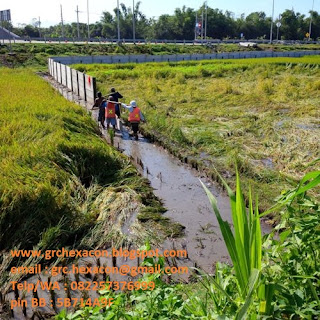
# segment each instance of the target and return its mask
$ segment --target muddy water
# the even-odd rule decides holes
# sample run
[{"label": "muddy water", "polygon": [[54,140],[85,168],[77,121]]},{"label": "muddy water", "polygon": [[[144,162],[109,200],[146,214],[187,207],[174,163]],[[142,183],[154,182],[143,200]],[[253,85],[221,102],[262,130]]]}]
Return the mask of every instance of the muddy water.
[{"label": "muddy water", "polygon": [[[206,184],[217,199],[219,207],[222,217],[231,223],[229,198],[221,192],[217,186],[208,181],[205,177],[201,177],[197,171],[182,163],[163,148],[153,143],[139,135],[139,140],[135,141],[130,135],[130,129],[122,125],[122,131],[117,131],[114,141],[114,146],[128,156],[132,158],[134,163],[141,174],[149,180],[156,196],[161,199],[167,211],[164,215],[181,224],[185,227],[185,233],[183,237],[178,239],[169,239],[164,243],[158,245],[163,249],[171,248],[173,247],[178,250],[183,249],[187,249],[189,260],[193,264],[208,272],[212,272],[215,262],[219,261],[224,262],[228,262],[228,254],[219,229],[217,221],[204,190],[200,182],[200,178]],[[91,107],[82,100],[60,84],[54,84],[61,94],[70,101],[74,101],[91,111],[93,118],[97,121],[98,114],[97,110],[90,110]],[[130,233],[130,225],[134,220],[132,216],[125,224],[123,228],[124,233]],[[103,129],[102,134],[108,139],[106,131]]]},{"label": "muddy water", "polygon": [[[190,259],[195,262],[200,267],[208,272],[212,271],[213,263],[217,261],[227,261],[227,252],[219,230],[217,221],[213,213],[206,195],[199,179],[199,173],[184,165],[161,147],[151,143],[142,138],[137,141],[132,140],[128,137],[128,133],[125,129],[123,132],[123,138],[117,138],[114,143],[119,143],[120,148],[123,149],[125,154],[132,157],[139,170],[150,182],[156,196],[161,199],[168,210],[164,215],[181,224],[186,227],[184,237],[180,239],[168,240],[164,246],[170,246],[170,241],[174,243],[175,248],[180,249],[187,249]],[[202,181],[205,182],[217,199],[222,216],[229,221],[230,213],[229,199],[220,193],[216,187],[202,177]]]}]

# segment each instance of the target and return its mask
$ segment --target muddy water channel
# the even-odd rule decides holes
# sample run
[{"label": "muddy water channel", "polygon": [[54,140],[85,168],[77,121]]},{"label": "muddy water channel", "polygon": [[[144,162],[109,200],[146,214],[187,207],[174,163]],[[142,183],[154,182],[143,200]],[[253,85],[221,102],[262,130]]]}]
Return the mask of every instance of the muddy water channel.
[{"label": "muddy water channel", "polygon": [[[149,180],[156,196],[161,199],[167,211],[164,215],[185,227],[185,233],[183,237],[178,239],[169,239],[160,246],[164,248],[187,249],[189,261],[209,273],[213,271],[214,264],[218,261],[225,262],[230,260],[217,221],[204,190],[200,183],[200,179],[204,182],[216,198],[222,218],[231,223],[231,216],[229,199],[219,186],[209,180],[199,172],[186,165],[170,154],[162,147],[149,141],[140,135],[137,142],[130,135],[130,129],[122,125],[122,130],[117,132],[114,141],[114,146],[131,158],[140,173]],[[62,85],[55,83],[50,77],[46,78],[64,97],[81,105],[91,112],[93,117],[97,122],[98,110],[91,111],[91,106],[87,104],[72,92]],[[270,232],[270,227],[263,223],[261,227],[264,233]],[[126,222],[124,233],[130,232],[130,222]],[[108,135],[104,129],[102,133],[108,141]],[[131,218],[131,223],[135,219]]]},{"label": "muddy water channel", "polygon": [[[228,254],[217,221],[205,192],[200,183],[200,179],[204,182],[218,200],[218,205],[223,219],[231,222],[229,198],[221,191],[219,187],[211,182],[194,169],[182,163],[161,146],[150,142],[139,134],[139,141],[134,140],[128,127],[122,125],[122,130],[116,132],[114,139],[114,146],[120,151],[129,157],[142,175],[149,180],[155,194],[162,202],[167,211],[164,215],[186,227],[183,238],[168,239],[165,243],[159,245],[161,249],[174,248],[178,250],[183,249],[187,250],[189,262],[185,261],[180,264],[194,265],[208,272],[212,272],[215,261],[228,262]],[[91,106],[87,104],[72,92],[62,85],[52,82],[51,78],[46,78],[68,100],[73,101],[86,108],[91,113],[93,118],[97,121],[98,115],[98,110],[91,111]],[[130,234],[130,222],[134,222],[134,216],[124,226],[122,231]],[[107,131],[102,129],[102,135],[110,141]]]},{"label": "muddy water channel", "polygon": [[[207,272],[211,272],[213,263],[217,261],[227,261],[227,252],[219,230],[217,221],[213,213],[206,195],[199,179],[200,177],[199,173],[193,170],[182,163],[171,155],[164,149],[141,138],[137,141],[131,140],[125,129],[122,134],[123,138],[117,138],[114,143],[119,143],[120,148],[124,150],[124,153],[132,158],[140,172],[149,180],[156,196],[162,200],[165,207],[168,211],[164,215],[181,224],[185,227],[185,233],[183,238],[168,240],[164,245],[170,247],[170,240],[176,249],[186,249],[190,259]],[[218,191],[217,187],[213,185],[203,177],[200,178],[204,181],[218,200],[222,216],[229,221],[230,213],[229,199]]]}]

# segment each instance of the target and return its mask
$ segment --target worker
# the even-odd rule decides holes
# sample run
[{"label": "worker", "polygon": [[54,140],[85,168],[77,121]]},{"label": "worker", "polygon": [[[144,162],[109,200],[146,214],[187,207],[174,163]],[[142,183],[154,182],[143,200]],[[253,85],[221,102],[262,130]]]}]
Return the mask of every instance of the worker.
[{"label": "worker", "polygon": [[[119,102],[119,99],[122,99],[123,97],[119,92],[114,89],[116,88],[111,88],[109,96],[112,96],[113,97],[115,102]],[[116,106],[116,114],[119,119],[121,116],[120,109],[120,105],[122,104],[118,103]]]},{"label": "worker", "polygon": [[97,92],[97,97],[95,100],[94,104],[91,109],[92,110],[96,108],[99,108],[98,121],[101,125],[104,130],[105,128],[105,124],[104,126],[105,118],[105,108],[106,104],[102,102],[106,100],[104,98],[101,93],[102,92]]},{"label": "worker", "polygon": [[109,129],[110,123],[113,127],[114,132],[116,129],[116,119],[115,108],[116,104],[113,97],[111,96],[109,96],[106,107],[105,111],[105,115],[107,124],[107,130]]},{"label": "worker", "polygon": [[129,109],[129,117],[128,119],[131,125],[132,130],[136,141],[138,138],[139,125],[140,121],[145,122],[145,119],[141,111],[137,106],[137,104],[135,100],[131,101],[129,106],[125,104],[122,103],[122,106],[125,108]]},{"label": "worker", "polygon": [[115,106],[115,111],[117,118],[117,125],[119,130],[122,131],[121,127],[121,123],[122,124],[120,120],[121,116],[121,112],[120,108],[121,104],[119,103],[118,103],[120,98],[121,100],[123,97],[119,92],[114,89],[116,88],[111,88],[109,96],[111,96],[113,97],[115,102],[117,102],[117,104]]}]

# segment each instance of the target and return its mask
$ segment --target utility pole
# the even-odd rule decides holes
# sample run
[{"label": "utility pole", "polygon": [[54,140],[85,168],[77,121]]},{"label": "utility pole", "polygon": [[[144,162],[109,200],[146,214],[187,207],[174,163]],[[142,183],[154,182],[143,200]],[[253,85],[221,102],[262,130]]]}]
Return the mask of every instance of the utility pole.
[{"label": "utility pole", "polygon": [[272,14],[271,21],[270,36],[270,44],[272,44],[272,39],[273,33],[272,35],[273,31],[273,26],[274,12],[274,0],[273,1]]},{"label": "utility pole", "polygon": [[61,26],[62,38],[64,38],[64,31],[63,16],[62,5],[60,5],[61,11]]},{"label": "utility pole", "polygon": [[88,36],[88,42],[90,39],[90,34],[89,19],[89,0],[87,0],[87,22]]},{"label": "utility pole", "polygon": [[120,15],[119,4],[119,0],[117,0],[117,21],[118,37],[118,43],[120,43]]},{"label": "utility pole", "polygon": [[312,40],[311,39],[312,25],[312,15],[314,8],[314,0],[313,0],[311,13],[310,14],[310,19],[309,30],[309,34],[308,41]]},{"label": "utility pole", "polygon": [[207,14],[208,10],[206,9],[208,9],[207,2],[206,0],[205,18],[205,41],[207,38]]},{"label": "utility pole", "polygon": [[201,21],[202,21],[201,26],[201,39],[203,42],[204,32],[204,13],[202,8],[202,12]]},{"label": "utility pole", "polygon": [[135,45],[135,4],[134,0],[133,1],[133,41]]},{"label": "utility pole", "polygon": [[197,13],[196,11],[196,15],[195,30],[195,41],[197,39],[198,25],[198,20]]},{"label": "utility pole", "polygon": [[41,25],[40,16],[38,20],[38,26],[39,36],[41,39]]},{"label": "utility pole", "polygon": [[77,29],[78,39],[80,39],[80,35],[79,22],[79,15],[78,4],[77,7],[77,11],[76,9],[77,17]]}]

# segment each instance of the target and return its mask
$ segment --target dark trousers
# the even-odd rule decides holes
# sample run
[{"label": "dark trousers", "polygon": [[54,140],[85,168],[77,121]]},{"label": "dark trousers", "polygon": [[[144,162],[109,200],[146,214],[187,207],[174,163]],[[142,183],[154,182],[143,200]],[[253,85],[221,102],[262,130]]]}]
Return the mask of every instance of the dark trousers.
[{"label": "dark trousers", "polygon": [[136,134],[139,130],[139,123],[137,122],[131,122],[131,127],[134,133]]}]

